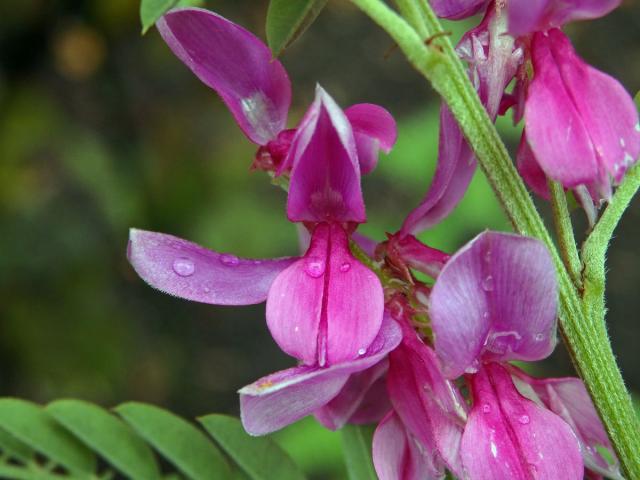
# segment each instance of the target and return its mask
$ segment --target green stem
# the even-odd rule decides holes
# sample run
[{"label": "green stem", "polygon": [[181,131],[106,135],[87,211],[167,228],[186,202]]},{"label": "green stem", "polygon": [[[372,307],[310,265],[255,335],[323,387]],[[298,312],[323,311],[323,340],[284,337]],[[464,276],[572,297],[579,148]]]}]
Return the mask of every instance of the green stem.
[{"label": "green stem", "polygon": [[[598,410],[620,459],[623,469],[629,478],[640,478],[640,428],[609,343],[603,316],[592,322],[586,318],[580,296],[533,202],[492,122],[480,101],[460,60],[455,53],[449,39],[444,36],[428,44],[407,22],[380,0],[350,0],[390,35],[402,50],[411,64],[430,81],[433,87],[447,103],[476,155],[478,162],[516,231],[524,235],[532,235],[542,240],[550,250],[558,273],[561,332],[578,373],[582,378]],[[416,2],[422,15],[424,31],[431,35],[442,35],[442,29],[426,0]],[[410,21],[417,22],[421,18],[411,15]]]},{"label": "green stem", "polygon": [[557,235],[560,252],[566,268],[576,288],[580,292],[582,288],[582,263],[579,256],[570,215],[567,204],[566,196],[563,188],[559,183],[549,180],[548,184],[551,195],[551,201],[555,228]]}]

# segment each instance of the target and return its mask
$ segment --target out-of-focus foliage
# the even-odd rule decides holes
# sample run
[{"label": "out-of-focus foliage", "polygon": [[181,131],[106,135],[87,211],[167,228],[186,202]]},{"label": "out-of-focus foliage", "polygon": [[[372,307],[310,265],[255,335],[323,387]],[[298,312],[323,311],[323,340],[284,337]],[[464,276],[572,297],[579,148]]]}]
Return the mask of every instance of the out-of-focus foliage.
[{"label": "out-of-focus foliage", "polygon": [[[254,152],[217,96],[201,84],[171,53],[153,29],[141,38],[138,3],[127,0],[6,0],[0,3],[0,328],[1,394],[25,397],[42,403],[58,397],[77,397],[109,406],[131,399],[159,404],[187,418],[212,412],[237,413],[237,389],[267,373],[293,365],[270,339],[264,320],[264,307],[229,308],[195,304],[168,297],[145,286],[124,258],[129,226],[178,235],[216,249],[259,258],[297,253],[296,231],[284,216],[285,195],[262,174],[248,171]],[[346,2],[333,1],[282,57],[294,85],[293,127],[312,99],[315,82],[319,82],[344,106],[360,102],[375,102],[387,107],[400,123],[397,147],[364,182],[369,221],[360,231],[380,239],[397,228],[426,191],[436,160],[438,101],[423,80],[409,66],[384,33]],[[632,313],[638,309],[640,213],[636,205],[623,221],[609,257],[609,327],[629,387],[640,390],[640,364],[637,360],[638,323]],[[576,23],[569,31],[579,51],[591,64],[620,78],[629,91],[640,90],[639,31],[640,8],[629,1],[611,15],[595,22]],[[509,229],[482,175],[478,174],[461,206],[443,224],[421,236],[433,246],[452,251],[484,228]],[[322,429],[310,418],[273,436],[313,478],[345,478],[339,435]],[[205,5],[264,37],[267,1],[209,1]],[[561,347],[546,366],[548,375],[572,373]],[[506,118],[499,122],[514,147],[518,134]],[[455,24],[450,27],[459,36],[465,25]],[[579,229],[585,224],[577,211]]]}]

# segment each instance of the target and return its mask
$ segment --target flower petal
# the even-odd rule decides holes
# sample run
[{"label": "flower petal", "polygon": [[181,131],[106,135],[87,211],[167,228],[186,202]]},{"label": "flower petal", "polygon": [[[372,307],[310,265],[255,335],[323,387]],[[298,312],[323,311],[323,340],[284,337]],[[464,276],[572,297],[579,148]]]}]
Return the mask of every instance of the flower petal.
[{"label": "flower petal", "polygon": [[437,459],[431,458],[425,453],[415,437],[406,430],[402,422],[396,413],[391,411],[380,423],[374,432],[372,450],[374,466],[379,480],[419,480],[440,479],[444,478],[444,470],[442,465],[437,465]]},{"label": "flower petal", "polygon": [[538,31],[545,31],[554,27],[560,27],[565,24],[572,21],[598,18],[605,15],[614,9],[620,4],[622,0],[508,0],[507,5],[510,33],[515,36],[523,36]]},{"label": "flower petal", "polygon": [[291,166],[292,168],[287,207],[288,219],[294,222],[306,221],[315,222],[327,221],[363,223],[366,219],[364,203],[360,182],[360,170],[354,135],[350,124],[344,113],[331,97],[319,85],[316,89],[316,98],[298,128],[282,171]]},{"label": "flower petal", "polygon": [[431,0],[430,3],[435,12],[439,17],[454,20],[460,20],[476,14],[482,10],[487,4],[489,0]]},{"label": "flower petal", "polygon": [[[546,39],[564,83],[587,131],[600,165],[609,173],[615,182],[620,182],[628,168],[635,163],[640,155],[640,130],[637,110],[632,98],[618,81],[586,64],[576,54],[568,38],[559,29],[550,30]],[[540,43],[546,41],[542,35],[536,35],[536,42]]]},{"label": "flower petal", "polygon": [[380,330],[383,316],[384,300],[382,286],[374,273],[362,264],[350,253],[347,234],[339,224],[319,224],[314,231],[310,247],[305,256],[282,272],[275,280],[268,295],[266,311],[267,323],[274,339],[283,350],[308,365],[330,365],[354,359],[364,354]]},{"label": "flower petal", "polygon": [[519,146],[517,152],[517,165],[518,171],[525,181],[528,186],[538,195],[548,200],[550,195],[547,183],[547,178],[537,161],[528,143],[526,135],[526,129],[522,134]]},{"label": "flower petal", "polygon": [[557,284],[553,262],[547,249],[539,240],[516,235],[494,232],[484,232],[458,251],[447,263],[438,277],[431,294],[429,311],[435,336],[435,349],[443,363],[443,371],[448,378],[456,378],[464,372],[475,371],[480,361],[539,360],[549,355],[555,346],[555,336],[557,305]]},{"label": "flower petal", "polygon": [[[618,462],[615,453],[600,419],[588,393],[581,379],[571,377],[561,378],[535,378],[531,377],[521,370],[511,366],[510,371],[515,377],[517,387],[524,396],[542,404],[559,416],[570,426],[581,444],[581,449],[586,468],[612,479],[622,479]],[[614,460],[612,464],[607,461],[597,449],[605,448]],[[525,391],[520,389],[520,381],[531,387]]]},{"label": "flower petal", "polygon": [[290,257],[276,259],[256,260],[240,258],[230,254],[223,254],[206,249],[194,243],[170,235],[135,229],[131,229],[128,250],[128,259],[141,278],[151,286],[171,295],[199,302],[220,305],[244,305],[260,303],[266,300],[269,289],[276,276],[298,259]]},{"label": "flower petal", "polygon": [[380,149],[387,153],[391,151],[397,139],[397,128],[396,123],[392,115],[387,110],[377,105],[364,103],[354,105],[347,108],[344,112],[352,127],[356,143],[357,151],[361,172],[365,174],[373,170],[377,164],[378,158],[378,150]]},{"label": "flower petal", "polygon": [[[339,429],[347,423],[372,423],[381,419],[384,414],[390,410],[391,404],[386,394],[385,377],[388,366],[386,359],[368,369],[351,375],[349,379],[338,395],[320,409],[314,413],[317,420],[328,429],[335,430]],[[361,422],[353,422],[354,415]]]},{"label": "flower petal", "polygon": [[392,350],[398,345],[401,339],[401,331],[397,324],[389,317],[385,317],[385,321],[377,337],[365,354],[358,359],[324,368],[308,366],[301,366],[286,370],[267,376],[240,390],[241,419],[247,432],[253,435],[262,435],[279,429],[319,409],[335,397],[345,384],[351,374],[368,369],[378,363]]},{"label": "flower petal", "polygon": [[438,455],[457,476],[461,476],[462,472],[459,449],[466,412],[465,404],[455,385],[442,375],[435,353],[418,338],[416,332],[406,324],[401,324],[403,331],[403,340],[400,346],[389,355],[390,364],[387,380],[389,395],[394,408],[409,432],[418,439],[426,450]]},{"label": "flower petal", "polygon": [[520,395],[505,368],[495,363],[490,363],[470,378],[474,402],[462,439],[461,452],[463,463],[468,476],[476,480],[492,480],[501,478],[517,480],[558,479],[579,480],[583,478],[584,468],[577,439],[569,427],[561,418]]},{"label": "flower petal", "polygon": [[476,160],[453,116],[447,106],[443,104],[440,111],[440,127],[438,153],[438,161],[434,177],[424,199],[406,218],[400,231],[404,234],[417,234],[433,226],[449,215],[462,199],[475,172],[477,164]]},{"label": "flower petal", "polygon": [[285,70],[278,60],[273,59],[267,46],[259,39],[245,29],[210,11],[197,8],[178,8],[170,11],[157,22],[158,30],[169,47],[198,78],[218,93],[232,113],[240,127],[250,140],[262,146],[274,138],[285,128],[291,97],[291,86]]}]

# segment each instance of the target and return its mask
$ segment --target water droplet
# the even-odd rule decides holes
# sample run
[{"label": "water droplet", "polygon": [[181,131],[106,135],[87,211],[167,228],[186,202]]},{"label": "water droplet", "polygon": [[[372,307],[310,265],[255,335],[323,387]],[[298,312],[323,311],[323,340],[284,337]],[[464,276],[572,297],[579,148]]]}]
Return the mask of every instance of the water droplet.
[{"label": "water droplet", "polygon": [[621,147],[624,148],[626,146],[626,142],[625,142],[624,138],[620,138],[619,141]]},{"label": "water droplet", "polygon": [[230,254],[222,254],[220,258],[220,262],[228,266],[235,266],[239,264],[239,259],[237,256]]},{"label": "water droplet", "polygon": [[363,355],[366,353],[366,349],[364,348],[360,348],[358,351],[358,355],[362,356]]},{"label": "water droplet", "polygon": [[344,262],[340,267],[340,271],[342,272],[346,272],[350,270],[351,266],[352,265],[348,262]]},{"label": "water droplet", "polygon": [[178,258],[174,261],[172,266],[175,273],[180,276],[184,277],[188,277],[192,275],[195,271],[195,266],[192,260],[185,258]]},{"label": "water droplet", "polygon": [[525,425],[529,423],[530,422],[530,418],[528,415],[524,414],[518,417],[518,422],[521,424]]},{"label": "water droplet", "polygon": [[209,287],[204,287],[203,291],[208,294],[211,291]]},{"label": "water droplet", "polygon": [[635,125],[635,130],[638,132],[640,132],[640,123],[639,123]]},{"label": "water droplet", "polygon": [[489,319],[490,315],[488,311],[484,311],[482,315],[483,319]]},{"label": "water droplet", "polygon": [[482,407],[482,409],[483,413],[487,414],[491,412],[491,406],[487,403],[485,403]]},{"label": "water droplet", "polygon": [[296,333],[299,332],[299,326],[295,326],[294,328],[294,332]]},{"label": "water droplet", "polygon": [[323,275],[325,271],[325,261],[319,258],[313,257],[307,259],[305,267],[305,271],[310,277],[317,278]]},{"label": "water droplet", "polygon": [[534,336],[535,341],[542,342],[544,338],[544,334],[542,333],[538,333],[534,335]]},{"label": "water droplet", "polygon": [[487,275],[482,282],[482,289],[488,292],[493,290],[494,288],[494,279],[492,275]]},{"label": "water droplet", "polygon": [[484,255],[484,258],[485,262],[490,263],[492,259],[492,252],[491,250],[487,250]]}]

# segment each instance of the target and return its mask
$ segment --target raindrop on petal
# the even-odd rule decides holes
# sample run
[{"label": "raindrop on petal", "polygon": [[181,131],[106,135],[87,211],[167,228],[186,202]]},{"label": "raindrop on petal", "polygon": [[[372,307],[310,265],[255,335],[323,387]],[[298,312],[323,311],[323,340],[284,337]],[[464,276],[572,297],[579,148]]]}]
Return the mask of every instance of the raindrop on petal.
[{"label": "raindrop on petal", "polygon": [[484,403],[486,404],[482,405],[482,409],[483,413],[487,414],[491,412],[491,407],[488,403]]},{"label": "raindrop on petal", "polygon": [[360,348],[358,351],[358,355],[362,356],[363,355],[366,353],[366,349],[364,348]]},{"label": "raindrop on petal", "polygon": [[192,260],[185,258],[177,258],[173,263],[172,267],[175,273],[180,276],[184,277],[188,277],[192,275],[195,271],[195,266]]},{"label": "raindrop on petal", "polygon": [[524,414],[518,417],[518,422],[521,424],[525,425],[529,423],[530,422],[530,418],[528,415]]},{"label": "raindrop on petal", "polygon": [[348,262],[344,262],[340,267],[340,271],[342,272],[346,272],[350,270],[351,266],[352,265]]},{"label": "raindrop on petal", "polygon": [[239,264],[239,259],[237,256],[230,254],[222,254],[220,258],[220,262],[228,266],[235,266]]},{"label": "raindrop on petal", "polygon": [[536,333],[534,337],[535,341],[542,342],[544,338],[544,334],[542,333]]},{"label": "raindrop on petal", "polygon": [[494,279],[492,275],[489,275],[484,278],[482,282],[482,289],[488,292],[493,290],[494,288]]},{"label": "raindrop on petal", "polygon": [[305,271],[308,275],[314,278],[317,278],[323,275],[325,271],[325,260],[315,257],[311,257],[306,260]]}]

